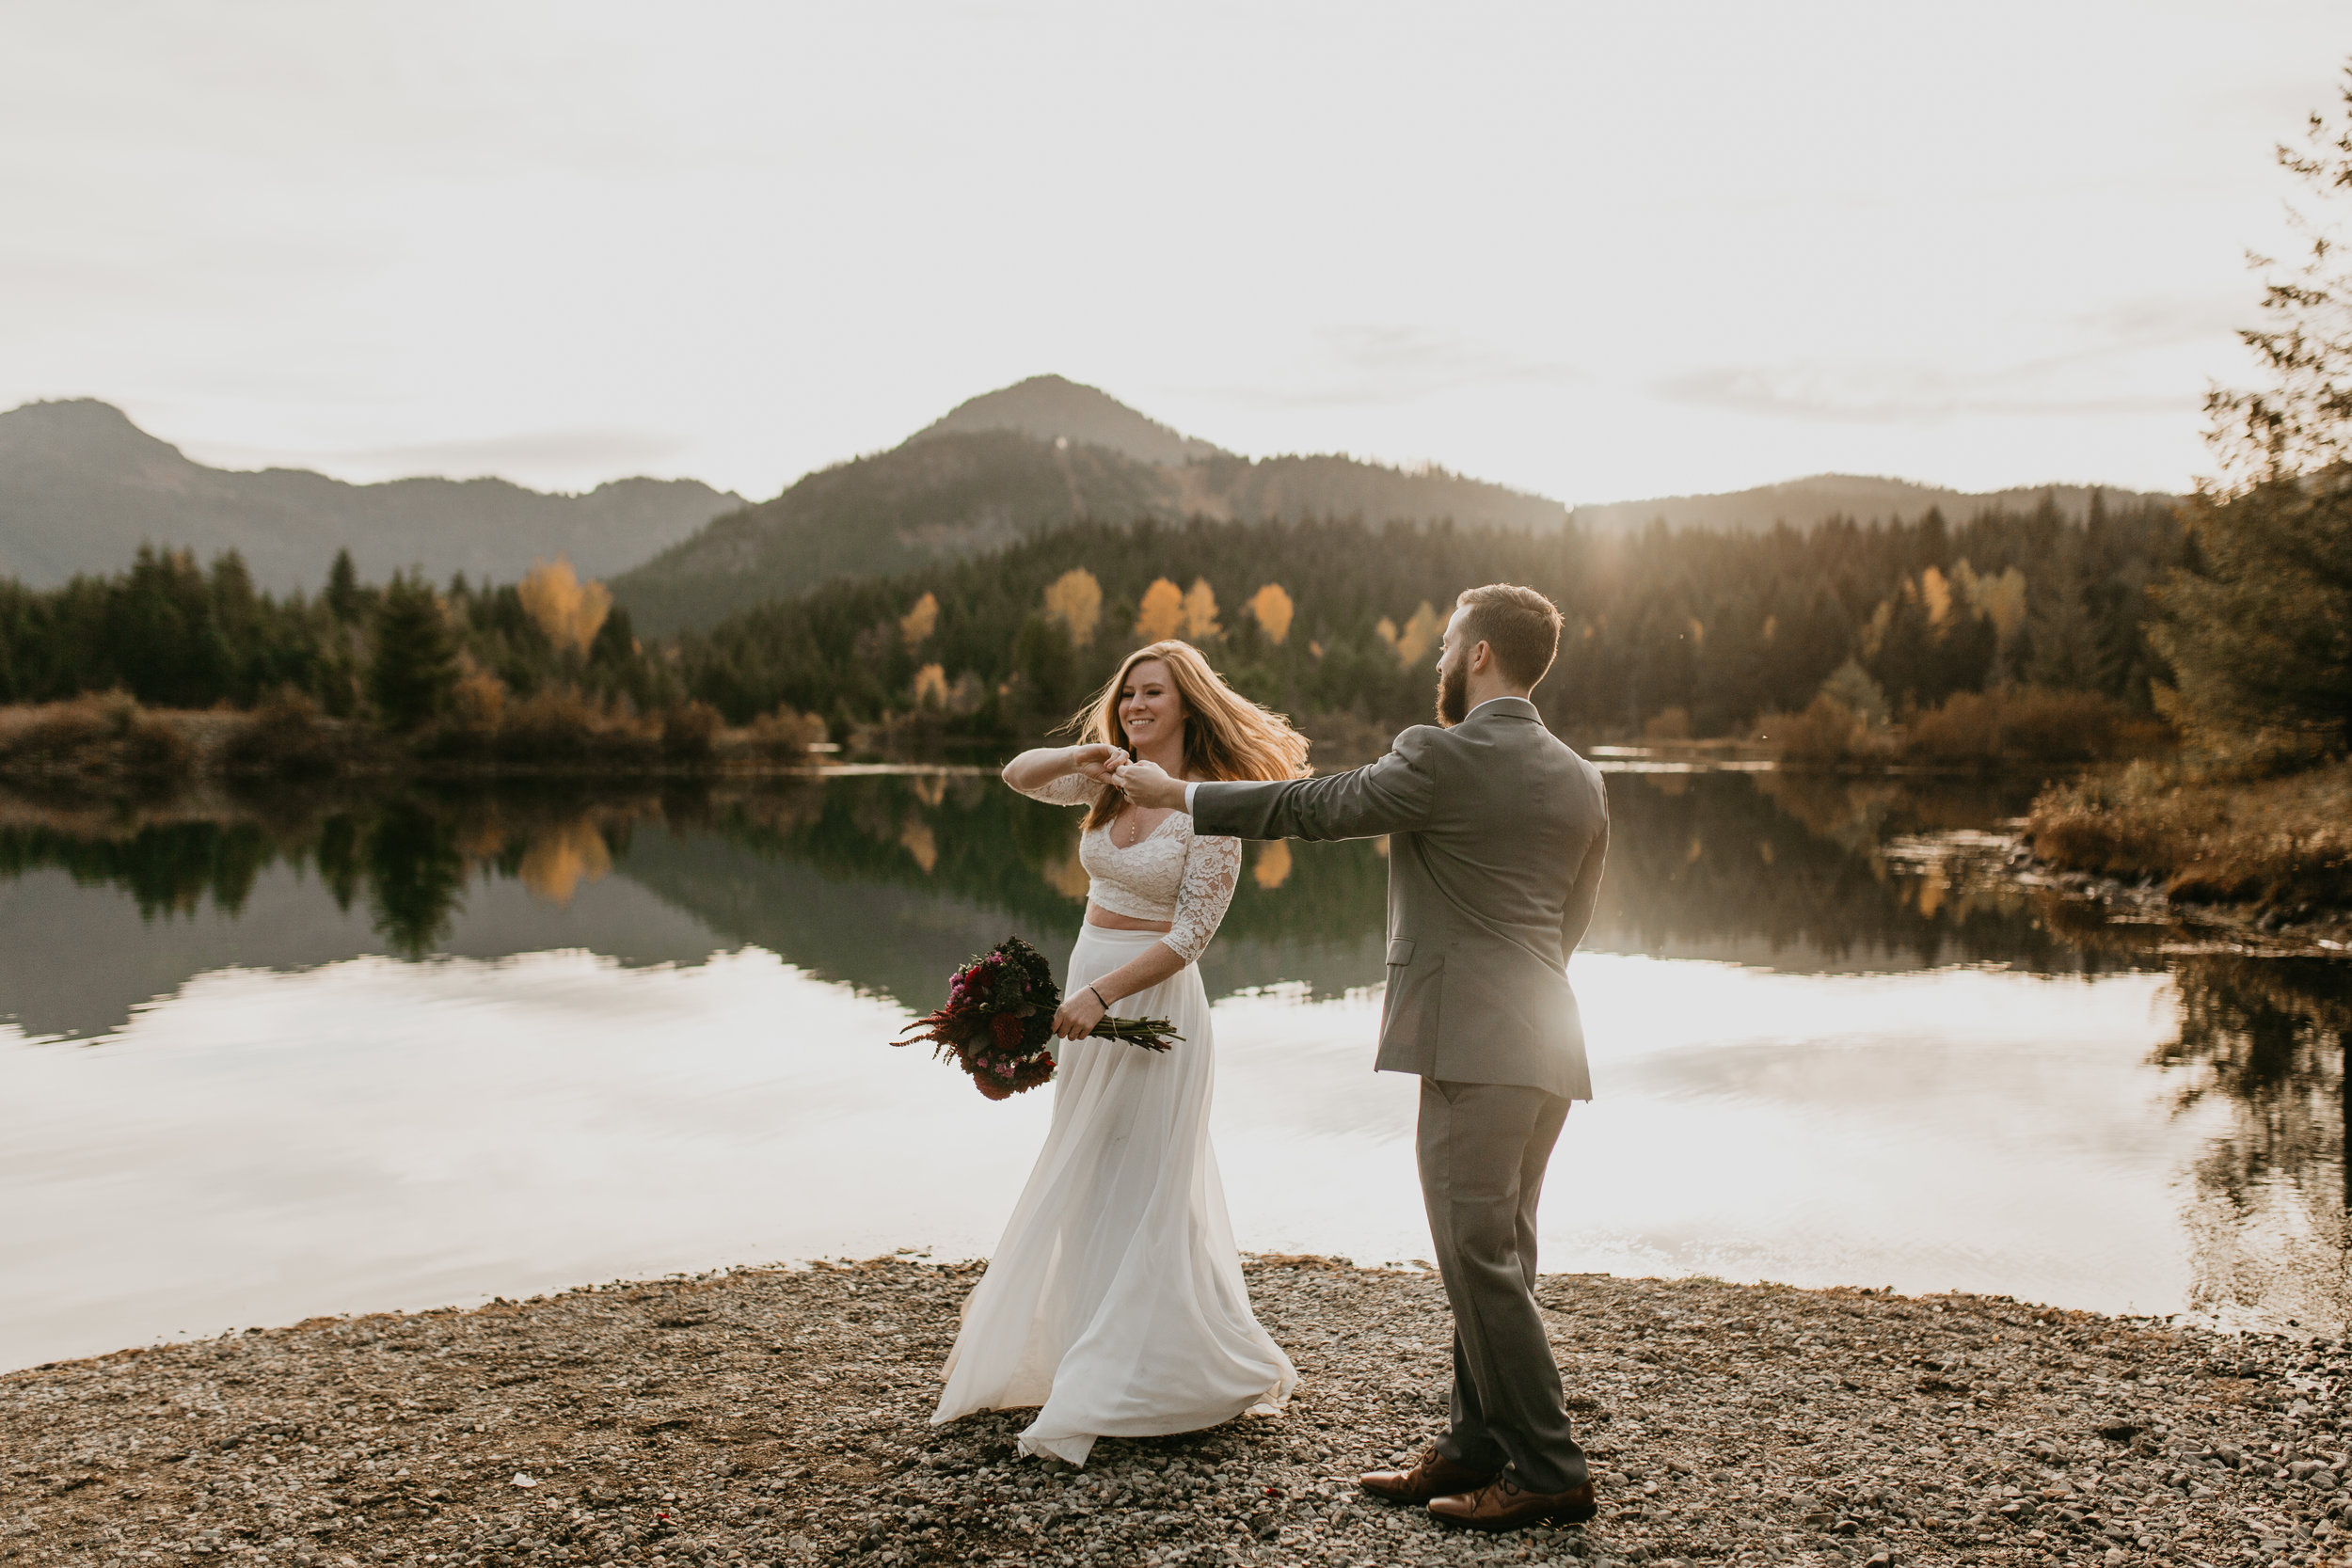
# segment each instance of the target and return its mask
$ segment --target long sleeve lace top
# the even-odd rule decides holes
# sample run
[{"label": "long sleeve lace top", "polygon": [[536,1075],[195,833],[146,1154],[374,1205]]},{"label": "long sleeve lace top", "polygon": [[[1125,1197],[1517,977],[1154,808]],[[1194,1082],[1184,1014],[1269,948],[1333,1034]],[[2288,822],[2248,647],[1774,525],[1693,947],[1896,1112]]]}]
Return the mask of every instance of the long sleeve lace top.
[{"label": "long sleeve lace top", "polygon": [[[1115,845],[1106,826],[1085,832],[1080,843],[1080,863],[1090,878],[1089,900],[1107,911],[1141,920],[1169,921],[1170,928],[1161,941],[1187,963],[1196,961],[1214,935],[1234,894],[1242,854],[1239,839],[1194,834],[1190,815],[1177,810],[1131,847]],[[1075,772],[1022,792],[1050,803],[1090,807],[1106,786]]]}]

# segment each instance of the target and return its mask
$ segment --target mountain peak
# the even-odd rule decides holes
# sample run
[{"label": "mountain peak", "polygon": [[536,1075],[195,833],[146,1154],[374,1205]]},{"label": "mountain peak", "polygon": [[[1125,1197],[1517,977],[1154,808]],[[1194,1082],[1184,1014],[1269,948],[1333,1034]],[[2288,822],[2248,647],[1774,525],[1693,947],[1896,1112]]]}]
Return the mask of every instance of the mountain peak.
[{"label": "mountain peak", "polygon": [[1168,467],[1223,454],[1214,444],[1181,435],[1096,388],[1053,374],[1041,374],[968,400],[908,439],[908,444],[945,435],[1010,430],[1045,441],[1062,439],[1104,448],[1141,462]]},{"label": "mountain peak", "polygon": [[0,414],[0,456],[22,460],[167,463],[188,463],[178,448],[140,429],[120,408],[97,399],[82,398],[30,402]]}]

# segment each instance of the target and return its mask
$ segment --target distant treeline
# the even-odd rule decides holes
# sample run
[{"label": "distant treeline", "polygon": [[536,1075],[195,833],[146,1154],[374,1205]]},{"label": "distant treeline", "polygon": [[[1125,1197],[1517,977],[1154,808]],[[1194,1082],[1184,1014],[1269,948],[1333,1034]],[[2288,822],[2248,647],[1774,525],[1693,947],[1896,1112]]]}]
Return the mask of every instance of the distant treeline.
[{"label": "distant treeline", "polygon": [[330,717],[377,717],[405,728],[440,713],[468,676],[486,677],[519,698],[551,688],[575,689],[648,707],[679,698],[677,681],[638,645],[628,618],[597,583],[581,583],[563,562],[538,569],[519,584],[474,587],[461,575],[440,589],[405,576],[380,586],[360,583],[344,553],[318,594],[279,597],[257,591],[242,559],[230,552],[201,567],[186,553],[142,548],[128,571],[110,577],[80,577],[52,591],[0,580],[0,704],[46,703],[115,689],[158,707],[250,706],[289,692],[300,693]]},{"label": "distant treeline", "polygon": [[1839,689],[1851,706],[1881,696],[1889,717],[1939,705],[1951,695],[2013,685],[2098,693],[2142,713],[2162,670],[2148,645],[2148,589],[2181,555],[2182,531],[2166,504],[2110,511],[2095,503],[2075,522],[2047,502],[2031,512],[1989,511],[1955,527],[1936,513],[1894,526],[1836,518],[1810,529],[1742,534],[1654,529],[1615,537],[1343,522],[1079,525],[1039,535],[999,553],[876,580],[844,581],[735,617],[678,645],[685,689],[738,722],[781,705],[823,715],[835,727],[927,721],[945,733],[1005,740],[1037,735],[1072,711],[1141,640],[1174,634],[1200,642],[1230,679],[1260,700],[1307,720],[1341,715],[1390,728],[1426,717],[1438,640],[1458,590],[1495,579],[1530,583],[1554,597],[1567,617],[1560,661],[1536,696],[1553,728],[1588,738],[1681,729],[1696,736],[1739,734],[1769,711],[1801,712],[1851,663]]},{"label": "distant treeline", "polygon": [[839,581],[669,643],[643,644],[607,592],[557,562],[511,585],[358,582],[345,557],[317,594],[262,594],[233,553],[201,567],[185,554],[143,549],[126,572],[42,592],[0,582],[0,704],[48,703],[115,689],[156,708],[251,707],[292,699],[469,754],[530,751],[537,735],[603,714],[749,723],[784,708],[822,717],[836,736],[1017,742],[1057,725],[1143,640],[1175,634],[1200,642],[1241,689],[1306,721],[1389,731],[1427,715],[1437,644],[1456,592],[1493,579],[1530,583],[1553,596],[1567,616],[1561,660],[1537,695],[1553,727],[1576,736],[1743,734],[1768,712],[1802,713],[1830,684],[1841,716],[1882,724],[1962,694],[2013,686],[2099,694],[2141,712],[2162,670],[2148,646],[2148,585],[2180,558],[2182,534],[2169,507],[2103,508],[2075,522],[2047,502],[2033,513],[1986,512],[1955,528],[1937,514],[1889,527],[1841,519],[1761,534],[1665,530],[1615,537],[1348,522],[1073,524],[986,556],[875,579]]}]

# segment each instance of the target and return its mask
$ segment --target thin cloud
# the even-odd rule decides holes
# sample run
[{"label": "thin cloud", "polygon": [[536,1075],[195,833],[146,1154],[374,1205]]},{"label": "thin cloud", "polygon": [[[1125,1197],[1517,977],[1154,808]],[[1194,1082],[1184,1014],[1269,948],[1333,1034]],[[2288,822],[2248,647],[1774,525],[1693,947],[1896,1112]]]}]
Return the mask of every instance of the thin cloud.
[{"label": "thin cloud", "polygon": [[1656,383],[1653,390],[1669,401],[1728,411],[1788,418],[1862,423],[1921,421],[1975,414],[2008,416],[2169,413],[2195,405],[2195,396],[2150,394],[2053,396],[1997,389],[2006,376],[1955,376],[1925,366],[1801,364],[1713,368]]},{"label": "thin cloud", "polygon": [[2255,313],[2249,302],[2250,289],[2246,298],[2234,295],[2226,301],[2217,297],[2181,295],[2127,300],[2104,309],[2075,313],[2065,324],[2074,332],[2095,341],[2097,346],[2036,363],[2059,364],[2137,350],[2160,348],[2226,337],[2248,325]]},{"label": "thin cloud", "polygon": [[329,450],[294,451],[203,445],[202,460],[238,467],[285,467],[388,477],[434,476],[453,478],[504,476],[538,469],[595,468],[610,472],[661,463],[690,451],[691,443],[675,436],[644,431],[580,429],[511,434],[498,436]]},{"label": "thin cloud", "polygon": [[1462,388],[1507,385],[1561,387],[1588,381],[1585,372],[1565,362],[1527,357],[1458,332],[1424,326],[1391,324],[1350,324],[1317,328],[1305,360],[1287,376],[1265,384],[1213,388],[1207,394],[1245,405],[1296,408],[1404,404]]},{"label": "thin cloud", "polygon": [[1709,367],[1656,383],[1652,389],[1668,401],[1742,413],[1859,423],[1926,421],[1965,415],[2060,416],[2168,414],[2199,405],[2203,383],[2172,372],[2160,379],[2174,389],[2147,390],[2151,378],[2136,357],[2226,341],[2240,323],[2242,310],[2215,299],[2177,296],[2133,300],[2069,316],[2052,329],[2053,338],[2077,345],[2023,361],[1974,371],[1899,361],[1820,360]]}]

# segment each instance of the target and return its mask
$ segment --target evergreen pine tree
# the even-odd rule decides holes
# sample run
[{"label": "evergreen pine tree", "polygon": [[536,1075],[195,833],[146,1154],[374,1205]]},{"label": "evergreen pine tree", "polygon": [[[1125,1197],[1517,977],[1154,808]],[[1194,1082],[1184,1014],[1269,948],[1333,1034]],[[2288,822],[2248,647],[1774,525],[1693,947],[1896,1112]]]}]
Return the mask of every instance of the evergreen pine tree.
[{"label": "evergreen pine tree", "polygon": [[[2253,741],[2256,751],[2341,750],[2352,744],[2352,277],[2328,221],[2302,214],[2297,221],[2309,248],[2293,274],[2268,281],[2263,302],[2269,329],[2241,332],[2270,382],[2260,391],[2217,391],[2208,399],[2209,438],[2223,465],[2223,479],[2201,489],[2188,516],[2195,560],[2174,572],[2156,595],[2167,615],[2151,638],[2174,669],[2177,684],[2165,704],[2191,734],[2229,751]],[[2312,184],[2323,200],[2352,196],[2352,66],[2347,66],[2335,116],[2311,116],[2308,154],[2280,148],[2281,165]]]},{"label": "evergreen pine tree", "polygon": [[455,649],[438,597],[424,579],[395,576],[386,588],[376,620],[373,655],[369,673],[369,694],[385,721],[396,729],[412,729],[433,719],[445,707],[458,676]]},{"label": "evergreen pine tree", "polygon": [[350,623],[358,618],[361,604],[361,595],[355,566],[348,548],[338,550],[330,571],[325,596],[329,610],[338,622]]}]

